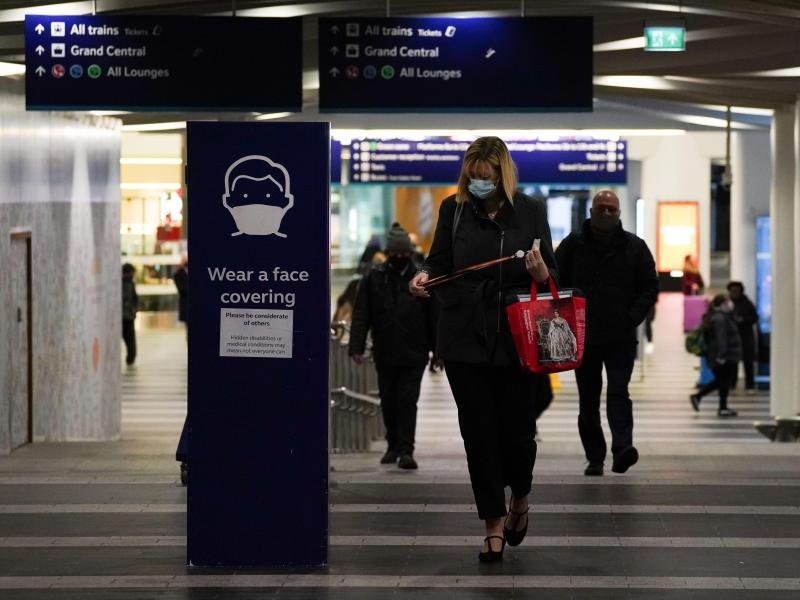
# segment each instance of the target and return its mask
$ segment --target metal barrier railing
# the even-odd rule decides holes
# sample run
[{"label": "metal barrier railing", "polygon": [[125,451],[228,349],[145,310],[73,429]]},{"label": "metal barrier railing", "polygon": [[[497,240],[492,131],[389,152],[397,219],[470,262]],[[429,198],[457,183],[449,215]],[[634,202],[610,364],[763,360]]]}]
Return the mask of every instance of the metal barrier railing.
[{"label": "metal barrier railing", "polygon": [[367,452],[372,441],[383,438],[385,434],[377,387],[377,372],[368,346],[365,363],[359,365],[355,364],[348,355],[349,325],[343,321],[332,324],[330,346],[330,448],[331,452]]}]

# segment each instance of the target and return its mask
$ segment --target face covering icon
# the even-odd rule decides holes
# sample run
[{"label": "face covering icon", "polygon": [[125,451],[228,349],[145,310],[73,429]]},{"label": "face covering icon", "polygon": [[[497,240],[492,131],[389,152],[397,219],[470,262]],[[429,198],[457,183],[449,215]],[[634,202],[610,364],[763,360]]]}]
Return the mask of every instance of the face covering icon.
[{"label": "face covering icon", "polygon": [[257,155],[250,155],[239,159],[229,166],[225,175],[225,192],[222,197],[223,205],[231,212],[238,230],[231,235],[274,235],[285,238],[286,234],[279,232],[282,220],[294,203],[293,196],[290,190],[290,177],[285,167],[265,156]]}]

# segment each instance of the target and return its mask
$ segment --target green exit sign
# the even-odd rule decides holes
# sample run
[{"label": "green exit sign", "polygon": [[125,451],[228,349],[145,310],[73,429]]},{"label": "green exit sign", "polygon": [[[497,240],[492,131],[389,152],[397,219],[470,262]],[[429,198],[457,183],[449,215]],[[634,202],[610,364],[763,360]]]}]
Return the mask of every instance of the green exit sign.
[{"label": "green exit sign", "polygon": [[645,51],[685,51],[685,28],[674,26],[646,26],[644,31],[645,33]]}]

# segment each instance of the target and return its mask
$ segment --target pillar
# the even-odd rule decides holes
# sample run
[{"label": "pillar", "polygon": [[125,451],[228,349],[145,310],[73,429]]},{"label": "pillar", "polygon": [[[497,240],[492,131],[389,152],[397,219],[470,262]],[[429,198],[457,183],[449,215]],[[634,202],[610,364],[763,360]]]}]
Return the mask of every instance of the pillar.
[{"label": "pillar", "polygon": [[798,394],[795,379],[797,357],[795,319],[797,308],[795,299],[796,275],[795,252],[795,204],[796,162],[795,126],[797,106],[780,107],[775,112],[771,128],[771,145],[772,167],[770,197],[770,209],[772,233],[772,330],[770,344],[771,367],[770,410],[773,417],[796,415]]},{"label": "pillar", "polygon": [[769,215],[770,209],[770,137],[768,132],[733,132],[731,155],[733,183],[731,187],[731,203],[730,216],[731,238],[730,260],[731,270],[730,279],[742,282],[749,297],[755,302],[756,298],[755,263],[756,259],[755,245],[756,241],[756,217]]},{"label": "pillar", "polygon": [[794,218],[793,230],[794,234],[794,258],[793,267],[790,272],[794,285],[794,335],[795,345],[792,360],[794,367],[794,410],[792,414],[800,416],[800,275],[798,271],[800,267],[800,94],[798,94],[795,107],[794,154],[795,159],[794,186],[794,204],[793,208]]}]

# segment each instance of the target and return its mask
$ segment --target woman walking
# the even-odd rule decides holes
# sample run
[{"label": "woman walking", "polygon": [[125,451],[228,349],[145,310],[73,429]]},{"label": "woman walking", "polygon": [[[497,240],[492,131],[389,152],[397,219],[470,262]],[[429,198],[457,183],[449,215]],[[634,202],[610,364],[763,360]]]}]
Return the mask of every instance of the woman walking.
[{"label": "woman walking", "polygon": [[[436,354],[444,361],[445,371],[458,408],[458,418],[479,518],[485,521],[486,537],[478,559],[485,562],[502,560],[505,543],[515,547],[524,539],[528,525],[528,502],[536,453],[534,396],[537,385],[533,376],[521,369],[505,314],[506,297],[515,293],[529,293],[532,279],[546,292],[548,278],[555,275],[555,263],[545,202],[517,192],[516,169],[505,143],[497,137],[483,137],[474,141],[465,153],[455,195],[443,200],[429,258],[408,286],[414,295],[428,297],[425,284],[430,278],[445,275],[474,264],[526,250],[524,258],[470,273],[438,288],[435,293],[440,304]],[[508,513],[505,504],[505,486],[512,488]],[[533,246],[536,239],[541,240],[540,249]]]},{"label": "woman walking", "polygon": [[729,297],[723,294],[718,294],[712,301],[708,312],[703,319],[705,349],[704,356],[711,367],[714,375],[714,379],[700,388],[697,393],[690,396],[690,401],[694,410],[698,412],[702,397],[717,389],[719,396],[718,417],[736,417],[737,411],[728,408],[727,402],[730,385],[735,371],[742,356],[742,345],[737,325],[733,318],[733,304]]}]

